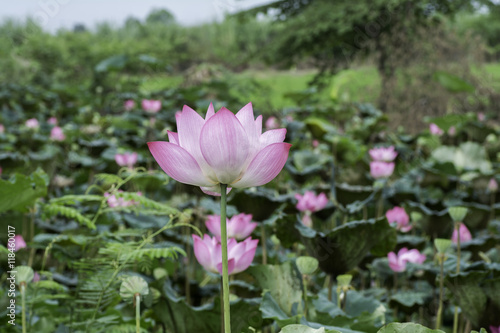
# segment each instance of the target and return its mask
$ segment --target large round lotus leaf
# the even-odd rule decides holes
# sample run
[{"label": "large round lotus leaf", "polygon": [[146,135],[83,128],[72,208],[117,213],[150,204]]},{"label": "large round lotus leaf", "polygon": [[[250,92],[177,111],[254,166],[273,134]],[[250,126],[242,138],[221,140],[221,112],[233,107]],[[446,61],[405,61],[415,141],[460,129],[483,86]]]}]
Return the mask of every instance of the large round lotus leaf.
[{"label": "large round lotus leaf", "polygon": [[340,333],[339,331],[335,330],[325,330],[325,328],[314,329],[304,325],[294,324],[292,325],[288,325],[284,327],[281,331],[283,333]]},{"label": "large round lotus leaf", "polygon": [[326,119],[314,117],[308,117],[304,122],[314,138],[319,139],[323,138],[324,135],[328,133],[335,133],[337,129],[333,126],[332,126],[330,121]]},{"label": "large round lotus leaf", "polygon": [[490,127],[488,127],[481,123],[467,123],[463,129],[464,132],[466,132],[469,138],[474,141],[480,142],[484,142],[486,138],[489,134],[494,133],[494,130]]},{"label": "large round lotus leaf", "polygon": [[413,202],[407,202],[410,207],[410,213],[414,211],[418,212],[422,214],[422,218],[418,223],[418,228],[423,229],[425,233],[433,238],[450,238],[452,234],[453,230],[454,224],[446,209],[438,211],[433,210],[419,203]]},{"label": "large round lotus leaf", "polygon": [[486,227],[489,221],[491,212],[490,211],[490,206],[473,203],[465,203],[462,205],[468,209],[468,213],[465,217],[463,221],[468,227],[473,229],[480,228],[482,229]]},{"label": "large round lotus leaf", "polygon": [[408,314],[412,314],[413,312],[418,311],[419,307],[425,304],[432,299],[432,293],[428,292],[418,291],[399,291],[391,296],[389,305],[390,304],[391,308],[396,307],[401,310]]},{"label": "large round lotus leaf", "polygon": [[302,308],[301,301],[303,296],[302,293],[302,282],[300,273],[295,266],[290,262],[286,262],[280,265],[259,265],[251,266],[246,272],[253,276],[257,282],[258,285],[264,290],[269,290],[272,297],[283,311],[288,315],[292,315],[294,306],[298,306],[297,311],[300,312]]},{"label": "large round lotus leaf", "polygon": [[440,330],[434,330],[423,326],[419,324],[411,323],[392,323],[380,329],[377,333],[444,333],[444,331]]},{"label": "large round lotus leaf", "polygon": [[344,225],[335,228],[327,234],[319,233],[298,223],[295,224],[308,253],[312,256],[318,259],[320,268],[325,272],[335,276],[346,273],[357,266],[368,253],[378,256],[384,256],[395,247],[397,240],[396,230],[389,225],[385,218],[377,220],[370,220],[349,222]]},{"label": "large round lotus leaf", "polygon": [[271,190],[259,187],[255,190],[251,189],[240,191],[235,191],[234,197],[230,200],[230,204],[236,206],[239,211],[248,214],[252,214],[255,221],[261,221],[269,218],[274,211],[282,204],[291,198],[291,195],[281,195],[277,196],[275,192]]},{"label": "large round lotus leaf", "polygon": [[472,260],[481,260],[481,256],[479,254],[480,252],[487,253],[490,249],[494,249],[500,242],[500,237],[496,236],[481,236],[475,237],[469,241],[461,243],[462,250],[472,252]]},{"label": "large round lotus leaf", "polygon": [[343,183],[343,184],[336,184],[337,200],[343,205],[347,205],[357,201],[362,201],[369,197],[372,193],[374,189],[370,186],[354,186]]},{"label": "large round lotus leaf", "polygon": [[489,324],[498,320],[498,315],[500,312],[500,302],[498,301],[500,296],[500,271],[496,270],[483,270],[479,271],[470,271],[457,274],[452,274],[445,277],[445,284],[448,290],[450,290],[456,303],[461,309],[465,317],[476,327],[487,327]]},{"label": "large round lotus leaf", "polygon": [[[203,332],[204,333],[221,333],[221,311],[220,298],[218,297],[211,303],[196,307],[191,306],[185,302],[184,298],[180,298],[176,297],[174,292],[168,284],[164,284],[163,293],[166,295],[153,305],[153,311],[158,319],[167,327],[172,328],[172,332],[181,333]],[[260,328],[263,323],[262,315],[259,309],[259,305],[257,301],[240,299],[231,303],[231,328],[233,332],[240,332],[251,326],[255,328]]]}]

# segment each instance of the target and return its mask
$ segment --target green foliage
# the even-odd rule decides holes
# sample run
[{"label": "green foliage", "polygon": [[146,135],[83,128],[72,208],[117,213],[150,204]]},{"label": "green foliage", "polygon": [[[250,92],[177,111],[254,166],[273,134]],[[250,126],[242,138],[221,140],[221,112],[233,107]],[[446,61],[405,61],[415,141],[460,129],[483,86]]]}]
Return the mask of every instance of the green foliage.
[{"label": "green foliage", "polygon": [[430,329],[418,324],[412,323],[391,323],[386,326],[378,331],[377,333],[433,333],[442,333],[445,331],[438,330],[434,330]]},{"label": "green foliage", "polygon": [[339,331],[333,330],[326,330],[326,332],[324,328],[317,329],[313,329],[303,325],[289,325],[282,328],[281,332],[286,333],[340,333]]},{"label": "green foliage", "polygon": [[9,180],[0,180],[0,212],[12,209],[25,211],[24,210],[32,207],[37,199],[46,195],[48,182],[47,176],[43,170],[38,170],[29,176],[18,174],[13,175]]}]

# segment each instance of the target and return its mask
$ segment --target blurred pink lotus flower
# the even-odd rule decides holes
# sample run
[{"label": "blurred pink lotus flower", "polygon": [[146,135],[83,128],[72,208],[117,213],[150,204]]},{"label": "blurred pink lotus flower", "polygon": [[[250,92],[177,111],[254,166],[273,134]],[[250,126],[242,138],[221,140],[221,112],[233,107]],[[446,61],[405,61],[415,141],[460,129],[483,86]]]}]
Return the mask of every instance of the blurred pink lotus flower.
[{"label": "blurred pink lotus flower", "polygon": [[26,120],[25,124],[27,128],[35,129],[39,127],[39,123],[37,119],[33,118]]},{"label": "blurred pink lotus flower", "polygon": [[477,116],[479,121],[484,121],[485,119],[485,114],[483,112],[479,112]]},{"label": "blurred pink lotus flower", "polygon": [[495,327],[495,326],[490,325],[489,327],[491,332],[489,333],[500,333],[500,326]]},{"label": "blurred pink lotus flower", "polygon": [[[251,235],[251,234],[256,227],[258,223],[252,222],[252,214],[247,214],[242,213],[233,216],[231,219],[226,219],[227,227],[227,238],[234,238],[238,240],[244,239]],[[206,226],[211,233],[216,236],[219,241],[221,236],[220,221],[220,215],[209,215],[205,223]]]},{"label": "blurred pink lotus flower", "polygon": [[[124,109],[127,111],[129,111],[135,108],[136,104],[134,100],[129,99],[124,102]],[[143,102],[144,104],[144,101]],[[143,107],[144,109],[144,106]]]},{"label": "blurred pink lotus flower", "polygon": [[204,119],[195,111],[187,106],[183,107],[182,113],[176,117],[178,133],[168,132],[169,142],[147,142],[153,156],[163,170],[172,178],[182,183],[198,186],[206,193],[212,195],[220,195],[220,184],[228,184],[228,193],[231,188],[243,188],[263,185],[274,179],[282,169],[287,159],[291,145],[283,142],[286,134],[286,129],[277,129],[268,131],[262,134],[262,116],[254,117],[251,102],[245,106],[235,115],[226,108],[222,108],[216,114],[211,103]]},{"label": "blurred pink lotus flower", "polygon": [[3,134],[5,132],[5,128],[3,124],[0,124],[0,134]]},{"label": "blurred pink lotus flower", "polygon": [[312,191],[306,191],[304,195],[299,194],[295,194],[295,197],[298,201],[296,208],[300,211],[305,213],[300,217],[303,224],[308,227],[312,227],[313,222],[311,215],[312,213],[323,209],[328,203],[328,199],[324,192],[317,195]]},{"label": "blurred pink lotus flower", "polygon": [[444,133],[442,129],[437,126],[436,124],[432,123],[431,123],[429,127],[430,131],[431,134],[439,136],[443,134]]},{"label": "blurred pink lotus flower", "polygon": [[156,113],[161,110],[162,104],[160,100],[151,100],[143,99],[141,103],[143,110],[149,113]]},{"label": "blurred pink lotus flower", "polygon": [[496,192],[498,189],[498,184],[496,180],[494,179],[496,178],[491,178],[489,182],[488,183],[488,190],[491,192]]},{"label": "blurred pink lotus flower", "polygon": [[295,197],[298,201],[296,208],[300,211],[305,212],[303,211],[315,212],[323,209],[328,203],[328,199],[324,192],[317,195],[312,191],[306,191],[304,195],[299,194],[295,194]]},{"label": "blurred pink lotus flower", "polygon": [[448,130],[448,135],[453,136],[457,135],[456,134],[456,128],[455,126],[451,126]]},{"label": "blurred pink lotus flower", "polygon": [[460,235],[460,243],[470,241],[472,238],[472,236],[470,232],[466,226],[462,223],[460,223],[458,233],[455,227],[454,230],[452,234],[452,242],[456,244],[458,240],[458,234]]},{"label": "blurred pink lotus flower", "polygon": [[34,272],[34,278],[33,276],[32,282],[35,282],[33,283],[40,281],[40,276],[38,272]]},{"label": "blurred pink lotus flower", "polygon": [[14,246],[14,251],[17,251],[23,248],[26,248],[27,246],[27,245],[22,235],[18,234],[19,235],[15,235],[14,240],[15,248]]},{"label": "blurred pink lotus flower", "polygon": [[394,226],[395,224],[396,229],[399,230],[403,232],[407,232],[411,230],[412,228],[411,224],[409,224],[409,217],[404,208],[396,206],[392,209],[387,211],[386,213],[386,217],[389,223],[390,224]]},{"label": "blurred pink lotus flower", "polygon": [[128,166],[129,168],[133,168],[134,164],[136,163],[138,158],[138,154],[135,152],[132,153],[126,152],[122,154],[115,154],[115,159],[116,163],[120,166]]},{"label": "blurred pink lotus flower", "polygon": [[312,144],[313,148],[317,148],[319,145],[319,141],[315,139],[315,140],[312,141]]},{"label": "blurred pink lotus flower", "polygon": [[[104,195],[107,199],[107,203],[110,208],[122,207],[126,207],[133,206],[138,204],[139,203],[133,200],[125,200],[125,199],[121,197],[117,197],[116,195],[105,192]],[[138,196],[143,194],[141,192],[137,192]],[[124,192],[120,190],[119,190],[118,192]]]},{"label": "blurred pink lotus flower", "polygon": [[[222,274],[222,249],[220,244],[216,237],[210,237],[209,235],[205,234],[203,239],[196,235],[192,235],[193,239],[195,256],[199,263],[207,270],[213,273],[217,273]],[[243,241],[238,243],[234,238],[228,239],[228,273],[229,275],[241,272],[247,269],[252,262],[257,248],[258,240],[254,240],[249,237]]]},{"label": "blurred pink lotus flower", "polygon": [[395,163],[393,162],[372,161],[371,163],[370,161],[370,173],[372,177],[376,179],[383,178],[387,178],[391,176],[394,171],[395,165]]},{"label": "blurred pink lotus flower", "polygon": [[55,141],[64,141],[66,137],[61,127],[57,126],[56,126],[51,129],[51,131],[50,138]]},{"label": "blurred pink lotus flower", "polygon": [[369,151],[370,157],[371,157],[373,161],[392,162],[396,157],[398,154],[395,150],[394,146],[389,146],[391,147],[382,147],[374,148]]},{"label": "blurred pink lotus flower", "polygon": [[293,116],[289,115],[285,116],[284,119],[287,120],[285,121],[289,123],[294,121],[294,120]]},{"label": "blurred pink lotus flower", "polygon": [[273,116],[271,116],[266,120],[265,125],[266,129],[270,130],[272,129],[276,129],[280,127],[279,122],[277,118]]},{"label": "blurred pink lotus flower", "polygon": [[403,248],[399,250],[397,255],[393,252],[388,253],[389,267],[395,272],[402,272],[406,270],[406,265],[408,262],[421,264],[426,260],[426,256],[422,254],[416,249],[408,250],[407,248]]},{"label": "blurred pink lotus flower", "polygon": [[53,125],[54,125],[54,126],[58,124],[58,121],[56,117],[50,117],[47,122],[49,123],[47,124]]}]

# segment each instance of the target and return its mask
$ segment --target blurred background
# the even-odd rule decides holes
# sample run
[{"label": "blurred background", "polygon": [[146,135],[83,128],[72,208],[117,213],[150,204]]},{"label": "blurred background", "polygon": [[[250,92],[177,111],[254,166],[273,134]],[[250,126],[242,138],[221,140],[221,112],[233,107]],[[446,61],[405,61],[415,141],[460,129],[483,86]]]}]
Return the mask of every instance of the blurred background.
[{"label": "blurred background", "polygon": [[[500,101],[500,2],[491,0],[426,0],[422,1],[390,0],[335,1],[321,0],[287,0],[273,1],[255,0],[127,1],[40,0],[7,3],[2,7],[0,33],[0,83],[39,87],[77,97],[79,105],[90,105],[95,109],[113,108],[118,95],[109,95],[126,93],[147,96],[172,89],[203,88],[203,92],[192,90],[197,104],[201,99],[214,100],[233,108],[249,101],[262,113],[281,115],[286,109],[302,106],[329,108],[332,115],[340,107],[356,102],[369,102],[386,114],[389,127],[395,129],[402,124],[408,132],[414,132],[426,126],[422,119],[453,113],[476,112],[494,112]],[[191,98],[185,98],[171,107],[179,108]]]}]

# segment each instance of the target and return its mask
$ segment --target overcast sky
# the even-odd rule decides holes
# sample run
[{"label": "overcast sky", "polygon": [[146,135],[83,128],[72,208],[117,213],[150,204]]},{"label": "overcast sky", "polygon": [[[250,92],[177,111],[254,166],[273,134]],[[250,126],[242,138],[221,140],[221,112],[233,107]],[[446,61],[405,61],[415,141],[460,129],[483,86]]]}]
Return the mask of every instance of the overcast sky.
[{"label": "overcast sky", "polygon": [[127,17],[132,16],[143,20],[151,10],[157,8],[164,8],[173,13],[179,23],[186,25],[193,25],[204,22],[208,22],[223,17],[224,13],[244,9],[271,2],[272,0],[144,0],[16,0],[3,2],[0,12],[0,20],[8,17],[23,20],[29,15],[33,17],[47,30],[54,31],[61,27],[71,28],[77,23],[83,23],[86,27],[91,28],[98,22],[106,21],[121,25]]}]

